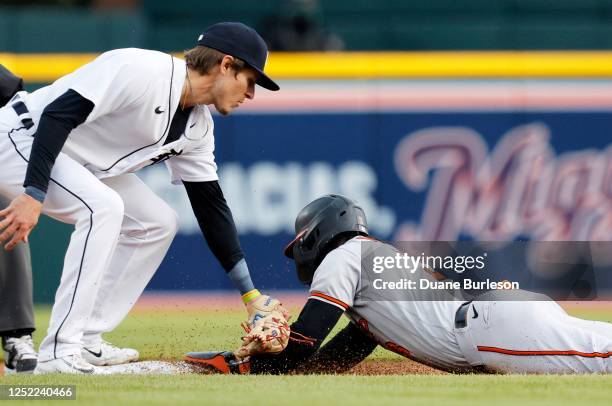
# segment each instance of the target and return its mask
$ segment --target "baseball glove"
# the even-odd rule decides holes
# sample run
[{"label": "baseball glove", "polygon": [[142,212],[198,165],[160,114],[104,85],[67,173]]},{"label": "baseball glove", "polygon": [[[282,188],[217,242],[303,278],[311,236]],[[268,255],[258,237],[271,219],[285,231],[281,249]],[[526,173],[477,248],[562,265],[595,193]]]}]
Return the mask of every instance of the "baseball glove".
[{"label": "baseball glove", "polygon": [[284,314],[279,311],[273,311],[267,315],[252,322],[243,322],[242,325],[247,334],[242,339],[242,345],[233,354],[239,359],[244,359],[249,356],[264,353],[275,354],[284,350],[288,345],[290,333],[290,328]]}]

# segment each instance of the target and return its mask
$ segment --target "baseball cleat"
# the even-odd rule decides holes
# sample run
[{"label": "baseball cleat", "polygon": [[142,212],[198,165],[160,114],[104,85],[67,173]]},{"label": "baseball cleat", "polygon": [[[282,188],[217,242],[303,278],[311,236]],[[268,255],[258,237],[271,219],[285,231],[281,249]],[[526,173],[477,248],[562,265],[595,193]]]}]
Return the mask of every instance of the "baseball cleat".
[{"label": "baseball cleat", "polygon": [[26,335],[19,337],[2,337],[2,345],[4,352],[5,374],[24,373],[28,374],[33,372],[37,365],[37,354],[34,347],[31,335]]},{"label": "baseball cleat", "polygon": [[98,368],[84,360],[79,354],[75,355],[70,355],[60,358],[53,359],[48,361],[39,362],[33,374],[49,374],[53,373],[70,374],[98,374],[103,373]]},{"label": "baseball cleat", "polygon": [[96,366],[106,366],[123,364],[139,360],[139,354],[137,350],[129,348],[120,348],[106,341],[102,340],[100,344],[96,346],[84,346],[81,351],[82,357],[89,363]]},{"label": "baseball cleat", "polygon": [[250,365],[248,361],[237,359],[232,352],[227,351],[225,352],[192,352],[188,353],[184,356],[184,360],[189,363],[196,365],[212,372],[227,374],[244,374],[248,373],[250,369]]}]

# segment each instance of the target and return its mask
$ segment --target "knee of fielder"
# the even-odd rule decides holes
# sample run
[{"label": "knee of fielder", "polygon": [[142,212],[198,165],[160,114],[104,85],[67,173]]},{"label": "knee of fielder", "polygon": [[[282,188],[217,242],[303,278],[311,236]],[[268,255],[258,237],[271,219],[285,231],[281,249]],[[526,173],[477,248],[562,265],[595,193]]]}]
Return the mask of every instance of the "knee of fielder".
[{"label": "knee of fielder", "polygon": [[178,215],[175,210],[167,206],[166,210],[161,211],[157,220],[157,225],[161,234],[163,238],[172,241],[178,231],[179,227],[179,222]]},{"label": "knee of fielder", "polygon": [[108,189],[103,195],[99,196],[96,202],[91,207],[94,222],[99,221],[95,226],[100,226],[110,230],[110,229],[115,230],[119,233],[124,216],[124,203],[121,197],[115,191]]},{"label": "knee of fielder", "polygon": [[175,236],[179,229],[179,219],[178,215],[175,210],[169,209],[164,222],[164,228],[167,232],[171,241]]},{"label": "knee of fielder", "polygon": [[171,243],[178,231],[179,227],[179,221],[177,213],[171,207],[166,207],[163,209],[158,209],[157,213],[157,217],[152,224],[149,224],[144,232],[143,237],[151,242],[161,242],[169,244]]}]

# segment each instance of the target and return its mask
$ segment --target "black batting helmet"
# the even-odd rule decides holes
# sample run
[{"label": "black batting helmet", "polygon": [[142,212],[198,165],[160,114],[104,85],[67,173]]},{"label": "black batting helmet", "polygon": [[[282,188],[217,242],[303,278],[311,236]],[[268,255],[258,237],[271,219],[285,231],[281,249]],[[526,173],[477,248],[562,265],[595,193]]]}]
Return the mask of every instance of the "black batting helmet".
[{"label": "black batting helmet", "polygon": [[339,237],[354,234],[368,235],[366,217],[363,209],[350,199],[341,195],[331,194],[316,199],[303,208],[298,215],[295,222],[296,238],[286,246],[284,253],[288,257],[294,259],[299,280],[303,283],[310,284],[316,269],[326,255],[334,248],[333,244]]}]

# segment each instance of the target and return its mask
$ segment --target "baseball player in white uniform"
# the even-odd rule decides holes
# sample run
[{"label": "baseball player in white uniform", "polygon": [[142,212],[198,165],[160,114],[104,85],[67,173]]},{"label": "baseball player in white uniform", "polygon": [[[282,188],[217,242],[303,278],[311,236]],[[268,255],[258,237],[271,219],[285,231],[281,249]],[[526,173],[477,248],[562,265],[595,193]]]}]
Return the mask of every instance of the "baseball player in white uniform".
[{"label": "baseball player in white uniform", "polygon": [[6,210],[0,211],[0,240],[9,251],[21,241],[26,241],[41,212],[75,227],[66,253],[60,286],[57,291],[47,335],[41,343],[37,372],[97,373],[96,365],[117,364],[137,360],[137,350],[119,348],[103,340],[101,334],[113,330],[125,317],[160,264],[177,230],[177,214],[132,173],[143,167],[165,161],[174,184],[184,184],[208,245],[242,294],[251,318],[265,304],[278,304],[254,289],[232,217],[218,182],[214,153],[213,121],[207,105],[213,105],[220,114],[228,114],[246,100],[255,98],[255,83],[273,91],[279,88],[263,71],[268,54],[265,42],[254,30],[240,23],[219,23],[208,28],[198,39],[197,46],[185,54],[185,60],[161,52],[139,49],[122,49],[106,52],[87,65],[32,93],[20,92],[0,111],[0,192],[13,200]]},{"label": "baseball player in white uniform", "polygon": [[[356,203],[341,195],[328,195],[313,201],[300,212],[295,223],[297,236],[287,247],[285,253],[295,260],[299,280],[311,286],[308,300],[297,321],[291,325],[290,339],[286,348],[278,355],[264,354],[241,358],[230,352],[189,353],[186,358],[189,362],[202,364],[221,372],[246,373],[285,373],[297,370],[306,371],[339,372],[349,369],[367,357],[378,345],[416,361],[448,371],[465,372],[530,373],[612,373],[612,324],[570,317],[556,302],[544,295],[518,290],[489,291],[470,301],[459,299],[449,290],[426,291],[422,289],[402,291],[402,300],[385,300],[362,273],[373,255],[394,257],[398,251],[392,246],[369,237],[364,212]],[[318,348],[344,312],[351,322],[324,346]],[[420,270],[407,277],[437,281],[436,273]]]}]

